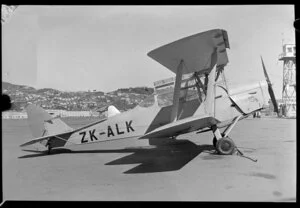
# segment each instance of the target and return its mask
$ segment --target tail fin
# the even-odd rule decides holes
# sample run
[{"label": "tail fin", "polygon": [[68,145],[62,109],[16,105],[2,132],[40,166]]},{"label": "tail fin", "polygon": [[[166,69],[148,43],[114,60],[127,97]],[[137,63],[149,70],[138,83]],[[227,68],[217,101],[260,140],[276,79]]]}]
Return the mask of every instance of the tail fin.
[{"label": "tail fin", "polygon": [[43,136],[57,134],[62,133],[74,130],[60,119],[58,118],[54,118],[43,109],[42,108],[32,104],[31,104],[26,107],[26,111],[28,116],[28,120],[29,126],[34,137],[39,137]]}]

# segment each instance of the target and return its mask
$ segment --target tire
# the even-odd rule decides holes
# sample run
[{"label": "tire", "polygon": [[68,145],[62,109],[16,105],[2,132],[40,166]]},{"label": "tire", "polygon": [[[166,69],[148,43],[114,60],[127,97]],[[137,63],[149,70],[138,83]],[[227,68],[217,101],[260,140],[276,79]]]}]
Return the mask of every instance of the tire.
[{"label": "tire", "polygon": [[[213,141],[212,142],[214,147],[216,148],[217,143],[218,139],[217,141],[216,137],[213,137]],[[221,136],[224,137],[224,133],[221,133]]]},{"label": "tire", "polygon": [[216,144],[216,148],[219,154],[224,155],[232,155],[234,153],[235,149],[235,145],[233,141],[233,140],[228,137],[224,137],[220,139],[219,139]]}]

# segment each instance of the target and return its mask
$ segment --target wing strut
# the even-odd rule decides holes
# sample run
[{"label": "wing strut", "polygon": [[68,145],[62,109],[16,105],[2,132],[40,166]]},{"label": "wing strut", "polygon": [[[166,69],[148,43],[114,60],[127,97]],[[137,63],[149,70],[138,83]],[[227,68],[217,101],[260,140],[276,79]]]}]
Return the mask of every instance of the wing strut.
[{"label": "wing strut", "polygon": [[215,79],[216,71],[216,67],[217,66],[213,67],[213,68],[208,76],[207,87],[205,105],[206,113],[211,116],[214,115],[214,110],[215,104],[214,106],[215,96]]},{"label": "wing strut", "polygon": [[198,74],[195,73],[194,77],[196,78],[197,82],[196,82],[198,86],[202,88],[205,96],[206,96],[205,86],[203,84],[201,80],[198,75]]},{"label": "wing strut", "polygon": [[173,105],[171,115],[171,122],[173,122],[177,120],[178,119],[179,103],[180,93],[181,85],[183,70],[183,60],[181,60],[178,66],[176,75],[175,84],[174,92],[173,97]]}]

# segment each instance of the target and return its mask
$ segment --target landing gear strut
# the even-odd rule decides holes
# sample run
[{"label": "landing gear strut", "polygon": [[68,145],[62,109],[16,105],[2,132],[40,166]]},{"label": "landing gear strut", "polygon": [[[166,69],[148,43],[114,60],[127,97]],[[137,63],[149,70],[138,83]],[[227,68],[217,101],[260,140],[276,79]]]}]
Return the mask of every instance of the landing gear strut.
[{"label": "landing gear strut", "polygon": [[48,147],[47,155],[48,153],[48,155],[51,154],[51,148],[52,150],[51,144],[49,139],[46,145],[46,147]]},{"label": "landing gear strut", "polygon": [[232,139],[229,138],[228,135],[234,126],[237,122],[242,116],[237,116],[231,124],[227,127],[223,133],[220,133],[220,132],[216,125],[212,126],[212,130],[214,134],[213,143],[214,146],[219,154],[224,155],[231,155],[237,152],[237,155],[244,157],[253,161],[253,162],[257,162],[257,159],[254,159],[250,157],[244,155],[235,145]]},{"label": "landing gear strut", "polygon": [[[215,135],[213,138],[213,145],[216,149],[218,139],[216,137]],[[221,135],[221,138],[218,138],[220,139],[223,138],[224,136],[223,132]]]},{"label": "landing gear strut", "polygon": [[50,155],[51,153],[51,149],[52,149],[50,145],[49,144],[47,154]]}]

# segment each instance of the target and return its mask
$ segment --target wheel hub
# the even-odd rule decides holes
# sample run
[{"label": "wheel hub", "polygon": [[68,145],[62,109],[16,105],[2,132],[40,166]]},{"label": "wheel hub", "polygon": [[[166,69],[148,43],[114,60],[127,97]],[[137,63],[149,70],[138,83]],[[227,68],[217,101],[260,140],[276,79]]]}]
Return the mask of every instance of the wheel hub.
[{"label": "wheel hub", "polygon": [[230,142],[226,141],[223,143],[222,142],[221,148],[226,151],[231,150],[229,149],[233,146],[232,145]]},{"label": "wheel hub", "polygon": [[225,155],[229,155],[233,154],[233,153],[235,149],[235,145],[233,141],[228,137],[224,137],[222,138],[217,141],[216,148],[219,154]]}]

